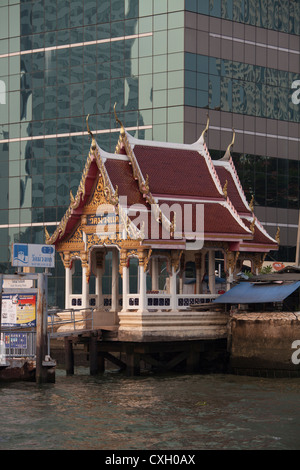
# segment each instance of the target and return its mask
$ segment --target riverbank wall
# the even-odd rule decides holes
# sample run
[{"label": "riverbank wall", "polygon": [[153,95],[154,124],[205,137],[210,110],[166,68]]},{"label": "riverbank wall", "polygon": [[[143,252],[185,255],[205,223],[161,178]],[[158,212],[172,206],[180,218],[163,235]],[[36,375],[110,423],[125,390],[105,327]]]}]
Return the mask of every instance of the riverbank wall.
[{"label": "riverbank wall", "polygon": [[229,373],[244,375],[268,377],[300,377],[300,312],[295,313],[289,312],[238,312],[231,313],[228,325],[228,344],[229,364],[228,369]]},{"label": "riverbank wall", "polygon": [[[194,372],[203,373],[228,373],[238,375],[269,377],[300,377],[300,313],[284,312],[245,312],[238,311],[230,313],[227,328],[228,333],[227,338],[221,340],[204,342],[198,357],[198,364]],[[53,339],[51,343],[51,355],[57,362],[58,367],[64,367],[65,361],[64,343],[61,339],[57,340]],[[74,361],[76,366],[89,366],[89,357],[88,350],[81,344],[74,344]],[[106,360],[105,370],[117,367]],[[125,362],[124,356],[118,352],[117,357]],[[143,370],[154,370],[146,366]]]}]

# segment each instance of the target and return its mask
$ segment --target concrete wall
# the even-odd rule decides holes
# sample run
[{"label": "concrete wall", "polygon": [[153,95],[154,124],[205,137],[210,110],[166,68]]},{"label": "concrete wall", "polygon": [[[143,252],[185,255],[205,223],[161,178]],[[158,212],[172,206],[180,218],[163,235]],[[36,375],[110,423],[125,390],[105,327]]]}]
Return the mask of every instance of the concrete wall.
[{"label": "concrete wall", "polygon": [[[241,374],[276,377],[285,376],[300,376],[300,364],[292,363],[300,359],[300,313],[278,312],[269,313],[235,313],[231,315],[229,323],[229,338],[228,345],[230,357],[230,368],[232,372]],[[292,344],[299,339],[298,345]]]}]

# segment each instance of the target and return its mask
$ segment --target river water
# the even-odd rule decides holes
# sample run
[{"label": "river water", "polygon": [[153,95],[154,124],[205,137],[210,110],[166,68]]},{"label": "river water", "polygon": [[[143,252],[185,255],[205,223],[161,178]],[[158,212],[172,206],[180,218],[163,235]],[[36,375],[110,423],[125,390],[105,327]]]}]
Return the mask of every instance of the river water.
[{"label": "river water", "polygon": [[39,385],[32,383],[21,382],[0,384],[0,450],[123,450],[174,451],[191,449],[198,450],[219,450],[223,449],[256,450],[268,450],[300,449],[300,378],[276,379],[214,374],[210,375],[151,375],[129,378],[114,371],[90,377],[88,369],[78,367],[74,376],[66,376],[65,371],[56,369],[56,383]]}]

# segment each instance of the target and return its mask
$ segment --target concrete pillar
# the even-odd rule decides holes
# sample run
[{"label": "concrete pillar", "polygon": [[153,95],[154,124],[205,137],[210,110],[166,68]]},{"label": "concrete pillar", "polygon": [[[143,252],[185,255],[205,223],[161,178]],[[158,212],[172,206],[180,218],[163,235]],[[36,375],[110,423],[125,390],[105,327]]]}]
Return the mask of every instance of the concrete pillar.
[{"label": "concrete pillar", "polygon": [[158,276],[159,278],[158,267],[158,258],[152,258],[151,263],[152,261],[152,290],[158,290],[159,286],[159,282]]},{"label": "concrete pillar", "polygon": [[141,312],[147,310],[146,301],[146,272],[145,272],[143,263],[140,263],[139,266],[139,307],[138,311]]},{"label": "concrete pillar", "polygon": [[201,292],[201,257],[200,253],[196,253],[195,256],[196,277],[196,294],[200,294]]},{"label": "concrete pillar", "polygon": [[206,258],[206,251],[205,251],[201,253],[201,258],[200,265],[201,263],[200,270],[200,294],[201,294],[205,293],[203,291],[203,278],[205,274]]},{"label": "concrete pillar", "polygon": [[209,250],[209,266],[208,273],[209,289],[211,294],[215,294],[215,254],[214,250]]},{"label": "concrete pillar", "polygon": [[231,286],[231,284],[233,281],[232,269],[230,266],[228,270],[228,275],[226,281],[226,289],[227,291],[230,290]]},{"label": "concrete pillar", "polygon": [[170,277],[170,287],[171,303],[171,307],[172,311],[178,310],[177,309],[177,297],[176,278],[176,274],[174,266],[172,266],[172,274]]},{"label": "concrete pillar", "polygon": [[122,312],[126,312],[127,311],[127,307],[129,288],[129,269],[127,266],[123,266],[122,269],[122,300],[123,298],[122,307]]},{"label": "concrete pillar", "polygon": [[71,270],[69,266],[68,265],[65,269],[65,309],[67,309],[71,308],[70,296],[72,295],[72,275]]},{"label": "concrete pillar", "polygon": [[97,267],[96,270],[96,278],[95,293],[97,296],[97,302],[96,306],[99,308],[103,306],[103,302],[102,285],[103,268],[101,267]]},{"label": "concrete pillar", "polygon": [[111,312],[117,312],[118,310],[118,262],[119,264],[118,257],[118,253],[117,249],[113,249],[112,254],[112,295]]},{"label": "concrete pillar", "polygon": [[87,281],[87,273],[88,267],[85,265],[83,265],[82,268],[82,308],[84,309],[89,307],[89,301],[88,297],[89,293],[89,284]]},{"label": "concrete pillar", "polygon": [[183,276],[181,275],[179,279],[179,294],[182,294],[183,292]]}]

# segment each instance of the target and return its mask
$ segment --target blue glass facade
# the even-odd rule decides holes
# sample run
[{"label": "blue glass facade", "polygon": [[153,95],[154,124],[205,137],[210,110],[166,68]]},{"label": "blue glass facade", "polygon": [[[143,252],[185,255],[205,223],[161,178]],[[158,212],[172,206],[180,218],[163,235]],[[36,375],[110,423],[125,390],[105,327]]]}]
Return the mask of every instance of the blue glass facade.
[{"label": "blue glass facade", "polygon": [[215,109],[217,106],[221,110],[246,115],[300,123],[300,109],[294,102],[300,94],[290,86],[300,77],[297,73],[229,60],[201,55],[185,53],[185,105],[194,106],[195,102],[199,108]]},{"label": "blue glass facade", "polygon": [[259,27],[296,35],[300,35],[300,5],[298,1],[280,0],[200,0],[186,0],[186,9],[192,12],[230,20]]}]

